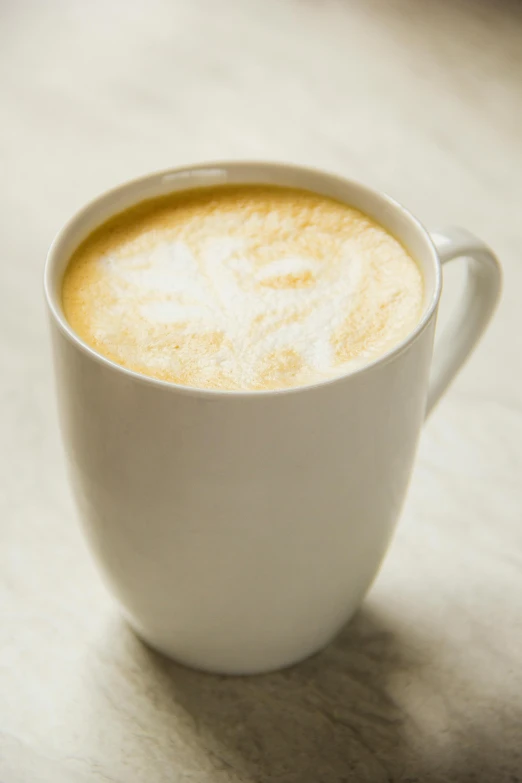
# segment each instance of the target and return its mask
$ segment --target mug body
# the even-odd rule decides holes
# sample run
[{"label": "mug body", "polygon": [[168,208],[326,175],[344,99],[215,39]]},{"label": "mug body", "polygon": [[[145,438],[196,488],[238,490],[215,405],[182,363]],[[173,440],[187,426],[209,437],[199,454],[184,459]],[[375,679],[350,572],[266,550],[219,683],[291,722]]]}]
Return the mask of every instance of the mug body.
[{"label": "mug body", "polygon": [[[264,671],[292,664],[323,647],[357,609],[376,574],[389,543],[405,496],[424,414],[440,283],[440,264],[428,234],[399,204],[354,182],[305,168],[259,163],[219,163],[156,174],[115,189],[88,205],[58,235],[48,255],[45,284],[51,319],[60,420],[74,489],[88,541],[103,573],[132,627],[151,646],[183,663],[211,671],[240,674]],[[368,214],[400,240],[421,267],[425,286],[424,312],[416,329],[387,355],[345,376],[306,387],[264,392],[238,392],[199,390],[159,381],[122,368],[89,348],[70,328],[61,309],[61,281],[71,253],[94,228],[114,214],[142,200],[177,190],[223,183],[263,183],[304,188],[344,201]]]}]

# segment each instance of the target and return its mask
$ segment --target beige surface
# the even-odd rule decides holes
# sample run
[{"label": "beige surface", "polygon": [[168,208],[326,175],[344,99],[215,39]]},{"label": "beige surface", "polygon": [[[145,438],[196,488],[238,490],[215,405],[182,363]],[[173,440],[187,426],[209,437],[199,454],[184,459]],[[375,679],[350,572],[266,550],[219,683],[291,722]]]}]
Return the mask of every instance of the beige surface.
[{"label": "beige surface", "polygon": [[[522,781],[522,513],[521,509],[522,369],[519,305],[522,287],[522,10],[517,2],[400,0],[182,0],[111,2],[4,2],[0,5],[2,210],[0,342],[0,774],[1,783],[89,783],[240,782]],[[123,626],[85,551],[68,490],[56,424],[40,278],[45,251],[57,227],[87,199],[114,183],[156,168],[216,157],[264,157],[323,166],[383,188],[412,208],[429,226],[457,222],[480,234],[498,251],[506,271],[505,297],[489,335],[426,427],[408,501],[392,551],[360,615],[327,652],[288,672],[250,680],[217,679],[186,671],[146,651]]]}]

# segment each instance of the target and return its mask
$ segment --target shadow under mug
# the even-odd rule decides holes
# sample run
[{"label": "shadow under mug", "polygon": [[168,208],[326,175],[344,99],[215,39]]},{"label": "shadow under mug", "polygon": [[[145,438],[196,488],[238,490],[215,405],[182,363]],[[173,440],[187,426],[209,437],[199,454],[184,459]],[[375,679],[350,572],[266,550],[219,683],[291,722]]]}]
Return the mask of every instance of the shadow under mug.
[{"label": "shadow under mug", "polygon": [[[254,162],[220,162],[157,173],[121,186],[94,200],[66,224],[51,246],[45,268],[45,291],[51,318],[59,412],[72,481],[87,538],[100,567],[131,626],[149,645],[187,665],[221,673],[246,674],[287,666],[319,650],[335,635],[358,607],[379,569],[403,503],[422,423],[472,349],[490,319],[500,292],[501,272],[493,253],[479,240],[460,228],[430,234],[397,202],[356,182],[302,167]],[[71,253],[92,230],[115,214],[143,200],[179,190],[227,183],[258,183],[302,188],[346,202],[372,217],[399,240],[420,265],[425,285],[424,311],[415,329],[388,353],[360,369],[331,380],[299,388],[256,392],[200,390],[156,380],[126,369],[101,356],[83,342],[67,323],[61,305],[61,281]],[[441,263],[463,257],[469,269],[464,298],[431,357],[441,286]]]}]

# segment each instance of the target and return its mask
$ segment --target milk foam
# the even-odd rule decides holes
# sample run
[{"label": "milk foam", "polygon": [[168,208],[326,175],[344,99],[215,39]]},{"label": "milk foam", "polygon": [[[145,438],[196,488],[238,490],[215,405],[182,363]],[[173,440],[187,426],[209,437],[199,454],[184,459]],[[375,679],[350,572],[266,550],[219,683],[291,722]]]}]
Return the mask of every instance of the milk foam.
[{"label": "milk foam", "polygon": [[140,230],[115,242],[100,234],[76,253],[64,281],[64,307],[71,324],[90,345],[121,364],[159,378],[199,387],[257,389],[301,385],[336,375],[375,358],[404,337],[419,318],[423,285],[418,268],[398,242],[360,213],[334,201],[295,190],[243,188],[205,203],[204,191],[196,198],[196,209],[185,208],[183,201],[173,201],[171,221],[166,209],[155,222],[153,210]]}]

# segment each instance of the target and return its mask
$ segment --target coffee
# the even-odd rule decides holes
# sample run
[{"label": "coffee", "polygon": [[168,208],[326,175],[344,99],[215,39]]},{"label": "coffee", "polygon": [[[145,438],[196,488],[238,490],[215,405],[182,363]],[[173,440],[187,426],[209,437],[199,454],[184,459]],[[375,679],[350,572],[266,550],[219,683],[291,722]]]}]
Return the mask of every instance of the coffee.
[{"label": "coffee", "polygon": [[62,302],[66,318],[81,338],[99,353],[123,366],[155,378],[198,388],[258,390],[301,386],[334,377],[368,363],[394,347],[416,326],[422,310],[423,282],[419,268],[399,242],[363,213],[342,203],[307,191],[268,186],[222,186],[182,192],[141,203],[114,217],[93,232],[73,254],[64,277]]}]

